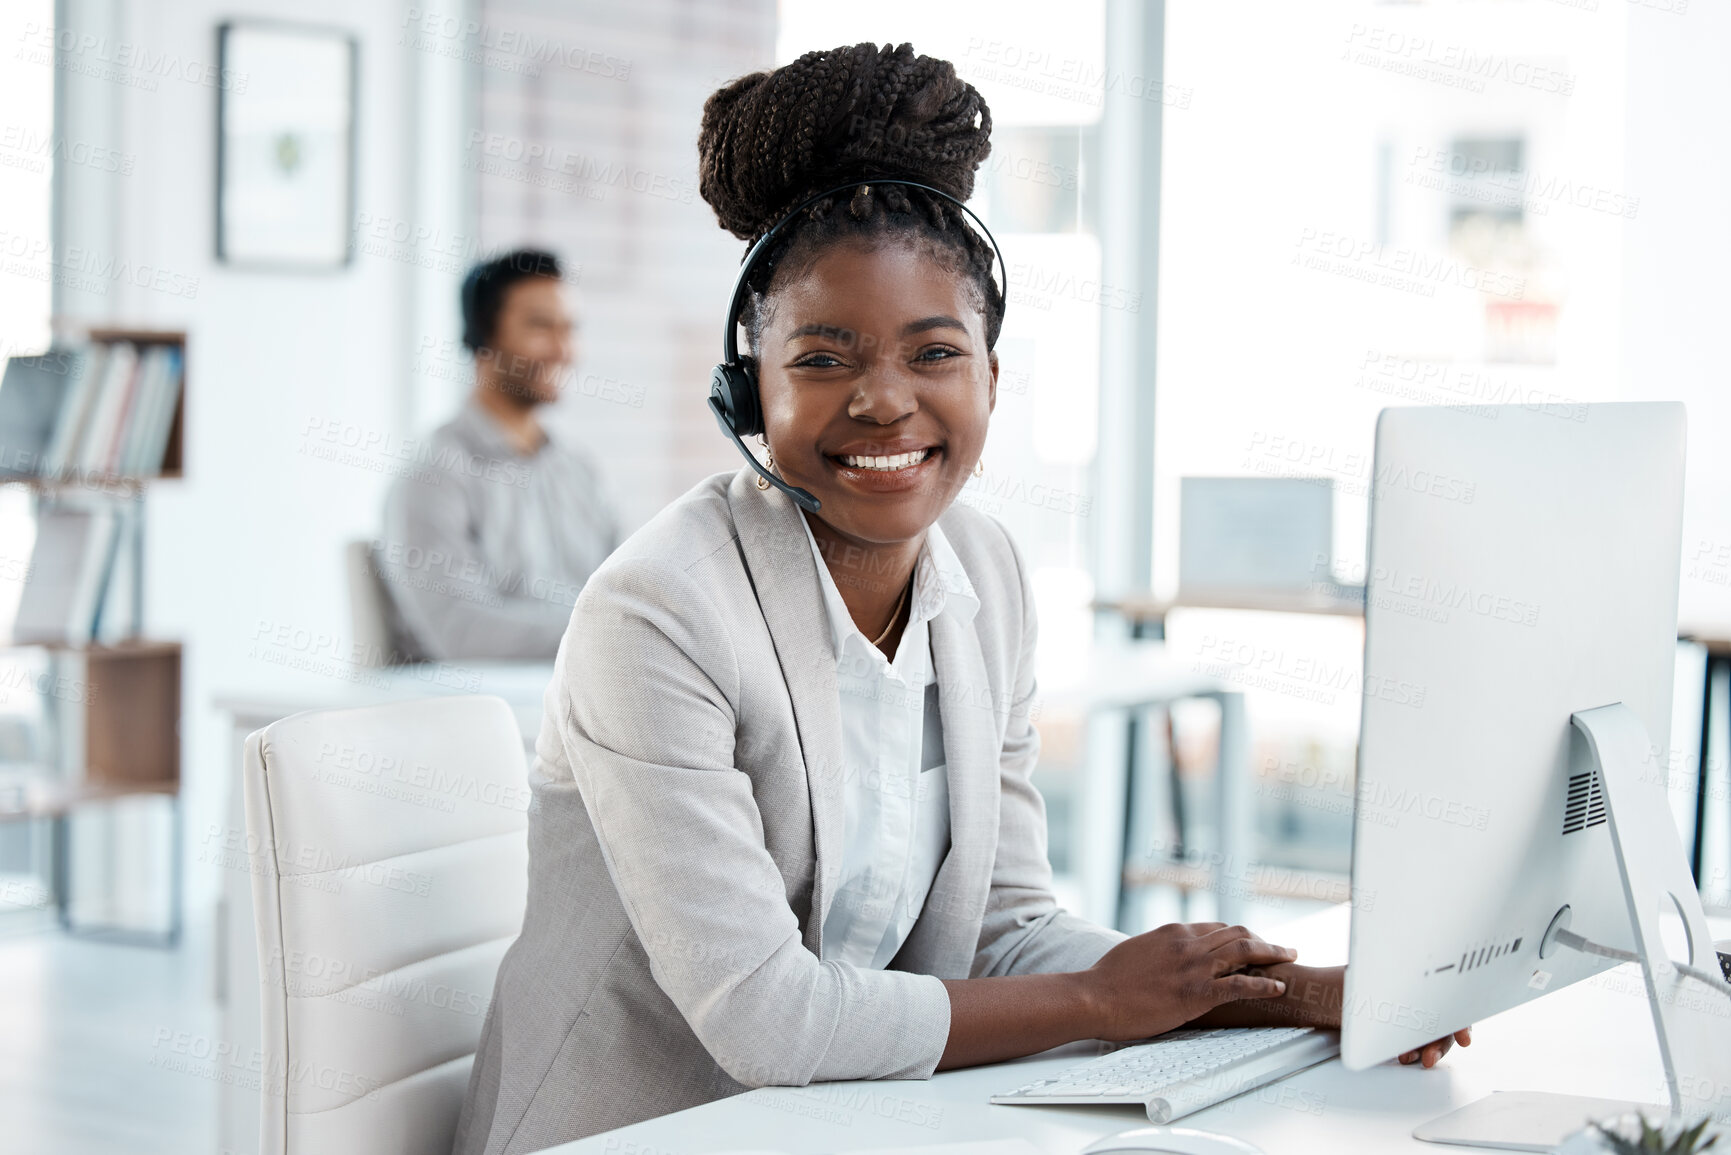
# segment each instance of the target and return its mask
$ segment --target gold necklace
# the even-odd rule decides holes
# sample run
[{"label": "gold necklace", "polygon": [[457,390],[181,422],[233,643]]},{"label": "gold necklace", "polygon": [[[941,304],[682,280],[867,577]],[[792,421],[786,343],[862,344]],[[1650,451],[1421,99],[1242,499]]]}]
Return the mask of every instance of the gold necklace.
[{"label": "gold necklace", "polygon": [[903,589],[888,624],[880,635],[870,643],[875,647],[881,643],[891,630],[898,619],[912,582],[912,575]]}]

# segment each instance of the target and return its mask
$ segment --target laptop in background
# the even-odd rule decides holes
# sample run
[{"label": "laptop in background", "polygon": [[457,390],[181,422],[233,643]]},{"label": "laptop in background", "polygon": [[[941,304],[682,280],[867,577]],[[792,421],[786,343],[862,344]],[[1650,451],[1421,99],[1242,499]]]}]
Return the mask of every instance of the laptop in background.
[{"label": "laptop in background", "polygon": [[1361,589],[1336,583],[1333,576],[1333,484],[1331,478],[1187,477],[1181,479],[1178,602],[1197,604],[1218,603],[1249,595],[1332,601],[1362,597]]}]

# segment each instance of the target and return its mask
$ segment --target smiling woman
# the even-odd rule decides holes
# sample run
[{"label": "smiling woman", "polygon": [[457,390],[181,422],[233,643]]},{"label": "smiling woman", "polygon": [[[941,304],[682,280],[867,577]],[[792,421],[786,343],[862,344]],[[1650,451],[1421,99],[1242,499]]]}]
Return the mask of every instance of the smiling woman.
[{"label": "smiling woman", "polygon": [[[968,227],[963,206],[990,146],[991,111],[948,63],[898,48],[864,45],[807,55],[785,69],[743,77],[709,98],[699,139],[701,190],[724,227],[754,244],[741,285],[739,321],[748,333],[763,442],[780,478],[814,497],[823,514],[806,519],[855,623],[894,657],[902,624],[898,617],[926,527],[953,503],[980,456],[996,394],[998,363],[993,349],[1004,318],[1004,295],[992,276],[995,245]],[[847,92],[825,100],[843,80],[867,88],[867,101]],[[898,581],[860,581],[860,565]],[[770,155],[739,148],[744,140],[764,143]],[[824,140],[821,154],[807,142]]]},{"label": "smiling woman", "polygon": [[1143,1039],[1186,1024],[1338,1023],[1341,972],[1296,966],[1295,953],[1223,924],[1169,925],[1131,939],[1060,910],[1052,896],[1043,802],[1029,780],[1036,761],[1033,593],[1020,552],[1000,523],[955,501],[983,446],[997,391],[995,344],[1004,311],[989,244],[958,211],[989,148],[990,112],[947,62],[864,43],[735,80],[708,100],[700,133],[701,189],[723,225],[745,241],[772,238],[750,263],[738,302],[750,356],[717,372],[732,411],[717,411],[734,434],[761,432],[776,478],[816,499],[809,505],[746,468],[705,479],[626,541],[584,587],[560,649],[531,781],[529,899],[523,930],[502,963],[459,1126],[457,1155],[532,1150],[765,1085],[928,1076],[936,1070],[1023,1056],[1080,1038]]}]

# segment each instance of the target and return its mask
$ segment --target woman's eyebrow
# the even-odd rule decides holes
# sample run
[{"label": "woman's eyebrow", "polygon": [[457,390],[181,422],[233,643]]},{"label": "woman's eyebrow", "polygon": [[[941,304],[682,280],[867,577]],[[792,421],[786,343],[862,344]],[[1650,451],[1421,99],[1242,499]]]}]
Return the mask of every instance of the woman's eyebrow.
[{"label": "woman's eyebrow", "polygon": [[808,336],[819,336],[842,341],[851,340],[854,335],[853,331],[844,327],[823,323],[808,323],[793,330],[786,339],[787,343]]},{"label": "woman's eyebrow", "polygon": [[[856,336],[855,331],[845,327],[826,323],[814,322],[802,325],[791,331],[786,338],[787,344],[807,336],[817,336],[849,342]],[[902,335],[909,336],[939,328],[952,328],[966,333],[968,329],[963,322],[949,315],[933,315],[910,322],[903,326]]]},{"label": "woman's eyebrow", "polygon": [[967,328],[961,321],[948,315],[933,315],[909,323],[902,328],[903,335],[912,335],[939,328],[952,328],[966,332]]}]

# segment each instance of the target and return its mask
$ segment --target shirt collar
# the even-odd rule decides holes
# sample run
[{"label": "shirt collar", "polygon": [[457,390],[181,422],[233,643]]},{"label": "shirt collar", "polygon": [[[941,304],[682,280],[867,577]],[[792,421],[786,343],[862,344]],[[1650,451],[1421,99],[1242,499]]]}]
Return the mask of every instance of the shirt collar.
[{"label": "shirt collar", "polygon": [[506,460],[533,456],[550,447],[558,447],[562,437],[545,418],[545,406],[538,420],[545,439],[541,447],[532,454],[523,454],[510,439],[496,417],[486,409],[471,391],[464,400],[452,422],[483,453],[495,459]]},{"label": "shirt collar", "polygon": [[[915,568],[910,621],[929,621],[947,612],[956,614],[962,621],[971,620],[980,607],[979,598],[959,558],[941,528],[935,523],[928,528]],[[818,569],[821,590],[834,651],[839,657],[848,636],[856,636],[869,647],[870,642],[854,623],[831,574],[805,514],[801,513],[799,519],[804,529]]]}]

